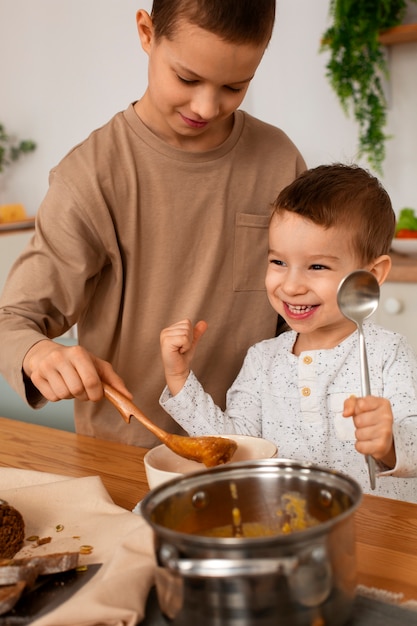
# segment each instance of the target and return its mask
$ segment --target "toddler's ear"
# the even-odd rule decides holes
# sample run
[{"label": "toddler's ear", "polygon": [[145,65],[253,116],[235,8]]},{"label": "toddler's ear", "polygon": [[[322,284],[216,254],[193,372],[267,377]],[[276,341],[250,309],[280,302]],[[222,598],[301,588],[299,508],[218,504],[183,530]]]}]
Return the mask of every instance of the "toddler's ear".
[{"label": "toddler's ear", "polygon": [[382,255],[372,262],[371,266],[369,267],[369,271],[374,274],[379,284],[379,285],[383,284],[387,277],[391,268],[392,264],[391,257],[388,255]]},{"label": "toddler's ear", "polygon": [[137,11],[136,16],[137,29],[143,50],[148,54],[154,37],[154,31],[152,19],[148,13],[142,9]]}]

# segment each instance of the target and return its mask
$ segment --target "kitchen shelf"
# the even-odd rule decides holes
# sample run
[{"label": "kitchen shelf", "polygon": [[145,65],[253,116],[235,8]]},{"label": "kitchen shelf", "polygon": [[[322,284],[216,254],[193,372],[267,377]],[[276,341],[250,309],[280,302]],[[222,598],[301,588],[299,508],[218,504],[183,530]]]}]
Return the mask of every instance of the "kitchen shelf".
[{"label": "kitchen shelf", "polygon": [[389,253],[392,260],[392,266],[387,278],[387,281],[392,282],[398,282],[417,283],[417,257],[413,257],[408,255],[399,254],[392,251]]},{"label": "kitchen shelf", "polygon": [[417,41],[417,23],[410,24],[405,24],[391,28],[385,31],[379,35],[379,41],[384,45],[390,45]]}]

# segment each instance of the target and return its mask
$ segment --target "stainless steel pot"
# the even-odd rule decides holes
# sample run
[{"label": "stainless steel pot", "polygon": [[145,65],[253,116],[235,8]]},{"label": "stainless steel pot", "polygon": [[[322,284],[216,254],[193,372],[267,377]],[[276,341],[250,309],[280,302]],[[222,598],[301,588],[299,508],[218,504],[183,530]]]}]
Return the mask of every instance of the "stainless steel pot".
[{"label": "stainless steel pot", "polygon": [[[281,459],[270,459],[225,465],[175,479],[151,491],[142,502],[142,514],[153,529],[155,549],[159,567],[157,590],[161,609],[176,625],[221,626],[311,626],[315,625],[340,626],[349,619],[353,603],[356,583],[356,568],[353,514],[361,499],[361,490],[358,484],[348,476],[312,465]],[[238,505],[243,522],[257,522],[263,525],[271,524],[282,504],[282,496],[289,493],[298,494],[305,503],[308,513],[319,522],[315,526],[288,534],[257,537],[209,537],[198,534],[212,528],[230,524],[232,509]]]}]

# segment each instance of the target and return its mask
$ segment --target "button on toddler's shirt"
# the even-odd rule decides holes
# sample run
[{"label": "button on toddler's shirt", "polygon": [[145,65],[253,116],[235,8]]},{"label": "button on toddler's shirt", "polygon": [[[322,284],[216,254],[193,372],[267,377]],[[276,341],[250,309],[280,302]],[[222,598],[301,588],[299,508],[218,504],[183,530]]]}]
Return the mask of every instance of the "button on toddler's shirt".
[{"label": "button on toddler's shirt", "polygon": [[302,422],[305,424],[313,424],[322,423],[323,417],[319,410],[320,404],[320,399],[317,394],[320,387],[317,372],[317,360],[315,351],[308,351],[301,354],[298,361],[298,380],[297,382]]}]

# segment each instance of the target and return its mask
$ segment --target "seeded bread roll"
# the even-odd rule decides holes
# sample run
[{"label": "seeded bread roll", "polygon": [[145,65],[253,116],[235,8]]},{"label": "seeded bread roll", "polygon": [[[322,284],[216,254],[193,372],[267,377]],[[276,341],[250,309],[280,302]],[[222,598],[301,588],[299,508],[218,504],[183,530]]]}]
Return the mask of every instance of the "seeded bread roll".
[{"label": "seeded bread roll", "polygon": [[16,553],[24,546],[24,535],[25,527],[23,518],[20,512],[3,500],[0,500],[0,558],[13,558]]}]

